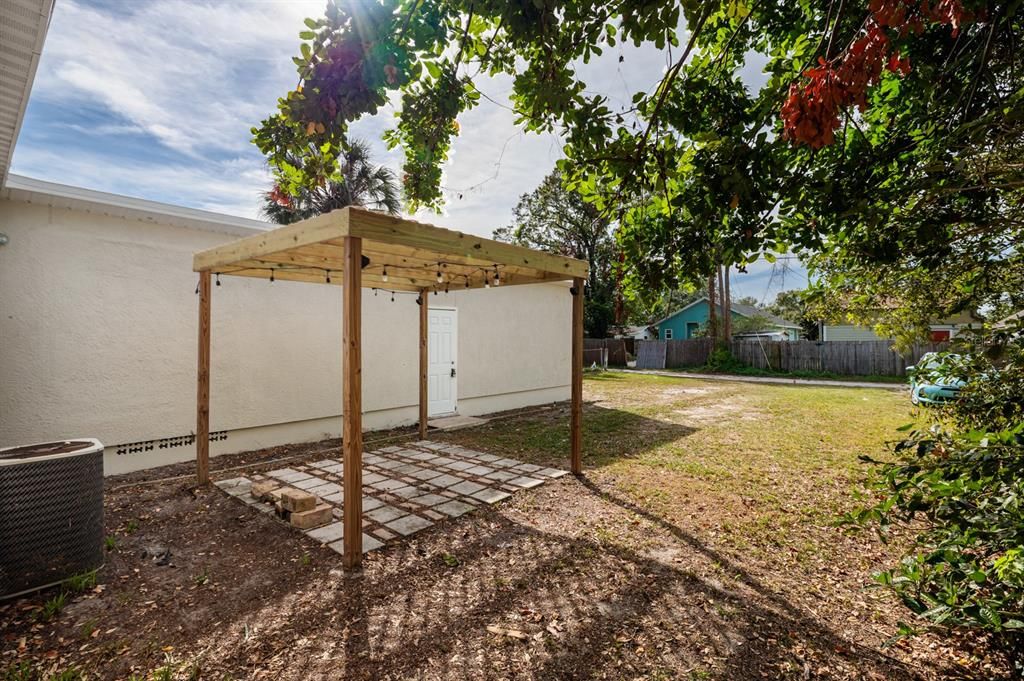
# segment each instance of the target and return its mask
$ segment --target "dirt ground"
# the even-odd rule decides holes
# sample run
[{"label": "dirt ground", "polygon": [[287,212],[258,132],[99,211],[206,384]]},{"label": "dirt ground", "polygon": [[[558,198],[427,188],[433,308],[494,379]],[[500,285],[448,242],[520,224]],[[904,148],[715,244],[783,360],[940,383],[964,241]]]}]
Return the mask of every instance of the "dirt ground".
[{"label": "dirt ground", "polygon": [[[898,546],[881,546],[872,535],[835,526],[860,474],[855,455],[878,447],[908,415],[903,396],[887,391],[722,384],[691,380],[610,375],[586,381],[586,475],[557,480],[370,553],[360,574],[344,574],[337,554],[215,489],[196,489],[190,480],[151,481],[191,472],[187,465],[109,479],[106,497],[107,561],[96,582],[73,585],[61,606],[57,589],[0,606],[0,681],[40,678],[159,679],[811,679],[996,678],[1006,672],[978,641],[924,636],[883,646],[907,614],[886,592],[868,588],[871,573],[898,555]],[[496,419],[488,425],[435,437],[539,464],[565,466],[567,409],[559,406]],[[266,468],[285,457],[321,458],[338,443],[326,442],[214,459],[215,477],[234,477],[228,467]],[[370,442],[404,433],[366,434]]]}]

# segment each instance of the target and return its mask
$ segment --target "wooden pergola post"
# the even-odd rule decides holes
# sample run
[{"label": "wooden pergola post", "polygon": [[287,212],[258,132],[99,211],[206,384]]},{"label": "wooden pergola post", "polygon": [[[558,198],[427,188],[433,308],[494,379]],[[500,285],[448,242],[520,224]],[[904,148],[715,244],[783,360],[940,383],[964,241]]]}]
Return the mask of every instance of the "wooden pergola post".
[{"label": "wooden pergola post", "polygon": [[346,568],[359,568],[362,556],[362,464],[361,405],[361,308],[362,242],[361,238],[345,236],[344,241],[343,322],[342,339],[343,347],[342,370],[343,389],[342,393],[343,481],[343,563]]},{"label": "wooden pergola post", "polygon": [[577,277],[573,279],[572,298],[572,318],[571,385],[571,411],[570,428],[571,445],[570,468],[572,473],[576,475],[582,475],[582,399],[583,341],[584,279]]},{"label": "wooden pergola post", "polygon": [[199,274],[198,352],[197,383],[197,415],[195,440],[197,460],[197,483],[205,486],[209,481],[209,418],[211,343],[211,272],[202,270]]},{"label": "wooden pergola post", "polygon": [[419,302],[419,417],[419,440],[425,440],[427,436],[428,406],[428,317],[429,307],[427,290],[423,289],[420,293]]}]

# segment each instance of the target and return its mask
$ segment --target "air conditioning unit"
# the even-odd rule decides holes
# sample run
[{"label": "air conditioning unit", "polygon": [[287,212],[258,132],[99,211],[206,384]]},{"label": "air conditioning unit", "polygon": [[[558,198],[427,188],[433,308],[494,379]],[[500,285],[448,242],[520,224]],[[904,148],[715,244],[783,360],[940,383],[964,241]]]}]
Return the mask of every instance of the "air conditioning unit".
[{"label": "air conditioning unit", "polygon": [[84,438],[0,449],[0,598],[6,598],[57,584],[74,575],[101,567],[104,558],[103,493],[103,446],[98,440]]}]

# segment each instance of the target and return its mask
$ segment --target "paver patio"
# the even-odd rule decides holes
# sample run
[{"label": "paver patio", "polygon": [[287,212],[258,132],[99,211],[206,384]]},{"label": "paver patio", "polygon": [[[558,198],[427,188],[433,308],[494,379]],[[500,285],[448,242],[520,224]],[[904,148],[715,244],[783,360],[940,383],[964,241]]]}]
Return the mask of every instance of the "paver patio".
[{"label": "paver patio", "polygon": [[[386,447],[365,453],[363,457],[362,548],[364,553],[381,547],[386,542],[411,535],[444,520],[461,516],[484,504],[493,504],[507,498],[517,491],[534,487],[567,474],[565,470],[542,467],[465,448],[461,446],[423,440],[407,445]],[[274,515],[274,506],[254,498],[250,492],[253,484],[265,481],[279,482],[281,489],[292,488],[307,491],[333,507],[334,522],[319,527],[301,531],[339,553],[343,553],[342,491],[343,467],[339,459],[324,459],[315,462],[219,481],[214,484],[229,495],[267,514]]]}]

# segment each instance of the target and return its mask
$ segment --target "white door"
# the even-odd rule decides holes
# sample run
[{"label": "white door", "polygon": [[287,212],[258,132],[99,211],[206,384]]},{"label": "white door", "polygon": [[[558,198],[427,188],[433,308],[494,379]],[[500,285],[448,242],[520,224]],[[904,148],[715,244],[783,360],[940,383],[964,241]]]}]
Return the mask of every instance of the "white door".
[{"label": "white door", "polygon": [[455,413],[457,406],[457,313],[456,309],[430,308],[428,316],[428,415],[432,416]]}]

